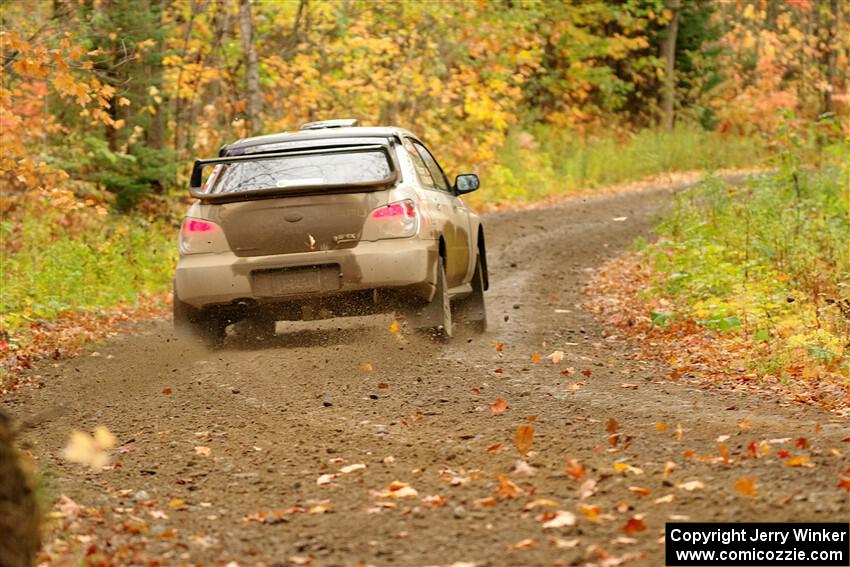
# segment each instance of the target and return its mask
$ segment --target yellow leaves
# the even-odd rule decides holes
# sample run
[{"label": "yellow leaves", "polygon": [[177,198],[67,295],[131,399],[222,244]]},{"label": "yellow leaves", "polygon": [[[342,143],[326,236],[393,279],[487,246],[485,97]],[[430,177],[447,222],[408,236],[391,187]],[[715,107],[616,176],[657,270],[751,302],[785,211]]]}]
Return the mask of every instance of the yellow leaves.
[{"label": "yellow leaves", "polygon": [[644,471],[639,468],[626,463],[614,463],[614,469],[616,473],[625,475],[626,473],[630,473],[634,475],[642,475]]},{"label": "yellow leaves", "polygon": [[629,486],[628,490],[642,497],[647,497],[651,495],[651,490],[647,488],[638,486]]},{"label": "yellow leaves", "polygon": [[598,523],[601,521],[600,516],[600,509],[598,505],[594,505],[580,504],[579,509],[584,516],[587,520],[593,523]]},{"label": "yellow leaves", "polygon": [[68,443],[63,452],[63,456],[70,462],[87,465],[94,469],[100,469],[108,465],[110,460],[109,452],[117,443],[116,437],[104,426],[97,426],[92,435],[79,431],[72,431]]},{"label": "yellow leaves", "polygon": [[515,434],[515,444],[517,449],[521,455],[525,455],[528,451],[533,443],[534,429],[531,425],[524,424],[517,427]]},{"label": "yellow leaves", "polygon": [[786,467],[798,467],[811,468],[815,467],[815,463],[811,462],[810,458],[806,456],[796,456],[798,457],[793,457],[787,460],[785,464]]},{"label": "yellow leaves", "polygon": [[169,502],[169,508],[176,510],[177,509],[185,508],[186,504],[185,500],[177,498],[173,499]]}]

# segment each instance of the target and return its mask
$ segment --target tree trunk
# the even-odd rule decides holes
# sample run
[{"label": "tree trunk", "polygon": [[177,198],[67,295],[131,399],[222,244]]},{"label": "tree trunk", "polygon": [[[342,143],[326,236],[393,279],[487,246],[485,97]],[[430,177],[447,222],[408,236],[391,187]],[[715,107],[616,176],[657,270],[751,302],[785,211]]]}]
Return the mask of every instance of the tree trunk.
[{"label": "tree trunk", "polygon": [[672,12],[672,16],[660,47],[660,55],[665,65],[665,69],[662,90],[661,110],[662,114],[662,127],[666,130],[671,130],[674,124],[675,102],[675,60],[680,8],[680,0],[666,0],[666,8]]},{"label": "tree trunk", "polygon": [[259,81],[259,71],[257,55],[253,39],[253,28],[251,4],[251,0],[240,0],[240,34],[246,72],[245,77],[245,84],[247,99],[247,107],[248,129],[251,134],[258,134],[262,129],[260,115],[262,103]]},{"label": "tree trunk", "polygon": [[841,8],[838,0],[830,0],[830,19],[828,23],[828,35],[826,55],[827,78],[828,88],[824,93],[823,108],[823,112],[834,112],[835,110],[833,103],[833,94],[838,87],[838,72],[837,63],[839,47],[838,40],[840,36],[840,32]]}]

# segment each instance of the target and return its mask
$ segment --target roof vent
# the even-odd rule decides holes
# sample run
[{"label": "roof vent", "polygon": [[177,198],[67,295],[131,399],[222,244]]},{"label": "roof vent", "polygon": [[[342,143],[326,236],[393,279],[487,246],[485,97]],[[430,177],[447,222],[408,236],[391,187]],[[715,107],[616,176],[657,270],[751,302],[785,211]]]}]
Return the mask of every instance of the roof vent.
[{"label": "roof vent", "polygon": [[342,128],[359,126],[359,121],[356,119],[335,119],[333,120],[329,120],[306,123],[301,126],[299,130],[314,130],[334,128]]}]

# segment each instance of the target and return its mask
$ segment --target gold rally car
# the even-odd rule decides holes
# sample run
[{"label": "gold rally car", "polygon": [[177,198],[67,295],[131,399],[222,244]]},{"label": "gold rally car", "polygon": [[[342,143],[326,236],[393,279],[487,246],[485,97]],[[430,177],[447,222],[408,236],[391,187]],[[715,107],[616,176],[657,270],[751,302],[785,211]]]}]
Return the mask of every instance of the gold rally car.
[{"label": "gold rally car", "polygon": [[468,208],[461,196],[480,187],[476,174],[458,175],[452,184],[430,151],[414,134],[396,127],[359,127],[355,120],[334,120],[306,124],[298,131],[244,139],[223,147],[218,158],[195,161],[190,192],[197,200],[187,212],[181,228],[173,297],[174,323],[177,334],[194,336],[213,346],[225,339],[227,326],[238,322],[257,337],[274,336],[277,321],[313,319],[396,311],[414,328],[451,338],[456,320],[482,332],[486,327],[484,292],[488,286],[484,231],[479,216]]}]

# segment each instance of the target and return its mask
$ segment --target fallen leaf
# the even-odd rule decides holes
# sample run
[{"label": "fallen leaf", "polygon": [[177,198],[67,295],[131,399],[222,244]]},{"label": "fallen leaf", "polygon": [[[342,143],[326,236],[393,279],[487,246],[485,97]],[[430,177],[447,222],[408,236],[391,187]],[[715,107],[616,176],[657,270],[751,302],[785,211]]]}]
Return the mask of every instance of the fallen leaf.
[{"label": "fallen leaf", "polygon": [[785,466],[790,467],[801,467],[810,468],[815,467],[815,464],[810,461],[809,457],[805,456],[798,456],[790,459],[786,462]]},{"label": "fallen leaf", "polygon": [[501,447],[503,445],[499,442],[496,442],[486,448],[485,451],[488,453],[494,453],[498,451]]},{"label": "fallen leaf", "polygon": [[387,389],[389,388],[389,384],[385,383],[378,383],[377,386],[378,389]]},{"label": "fallen leaf", "polygon": [[564,540],[560,538],[553,538],[549,540],[551,544],[560,549],[568,549],[577,547],[580,542],[579,539]]},{"label": "fallen leaf", "polygon": [[577,492],[580,500],[584,500],[594,495],[596,490],[597,481],[593,478],[589,478],[582,483]]},{"label": "fallen leaf", "polygon": [[349,474],[356,471],[365,469],[367,468],[365,464],[352,464],[346,466],[339,469],[339,473],[344,474]]},{"label": "fallen leaf", "polygon": [[537,353],[533,353],[530,357],[532,363],[539,363],[541,359],[541,356]]},{"label": "fallen leaf", "polygon": [[337,476],[336,474],[321,474],[317,479],[316,484],[319,486],[327,485],[331,483]]},{"label": "fallen leaf", "polygon": [[740,422],[739,423],[738,425],[740,429],[745,430],[743,429],[747,429],[751,426],[750,425],[751,418],[748,417]]},{"label": "fallen leaf", "polygon": [[666,432],[667,428],[667,426],[665,422],[657,422],[655,425],[657,431],[662,432]]},{"label": "fallen leaf", "polygon": [[592,371],[588,369],[584,369],[583,371],[582,369],[582,373],[585,377],[590,378],[592,374]]},{"label": "fallen leaf", "polygon": [[566,458],[565,461],[566,470],[565,471],[567,475],[579,481],[585,474],[585,467],[576,460],[571,458]]},{"label": "fallen leaf", "polygon": [[538,470],[523,460],[517,460],[515,463],[514,468],[512,472],[514,474],[522,474],[528,476],[533,476]]},{"label": "fallen leaf", "polygon": [[580,504],[579,508],[580,512],[584,515],[587,520],[594,523],[600,523],[600,509],[598,505],[592,505]]},{"label": "fallen leaf", "polygon": [[691,450],[686,450],[683,454],[683,458],[688,459],[690,459],[694,457],[695,453],[695,451]]},{"label": "fallen leaf", "polygon": [[380,498],[403,499],[410,499],[418,497],[418,491],[408,483],[397,481],[393,481],[386,487],[384,492],[380,494]]},{"label": "fallen leaf", "polygon": [[678,484],[677,487],[684,490],[689,491],[701,490],[705,487],[704,483],[698,480],[693,480],[687,482]]},{"label": "fallen leaf", "polygon": [[491,497],[487,497],[475,501],[475,505],[481,507],[492,507],[496,506],[498,502],[495,498]]},{"label": "fallen leaf", "polygon": [[172,389],[169,387],[167,387],[163,389],[162,393],[165,395],[171,395],[172,393]]},{"label": "fallen leaf", "polygon": [[521,488],[513,482],[505,475],[498,475],[499,486],[496,490],[496,494],[503,499],[511,499],[515,498],[523,492]]},{"label": "fallen leaf", "polygon": [[169,507],[172,509],[178,509],[184,507],[186,503],[184,499],[174,498],[176,499],[172,499],[169,503]]},{"label": "fallen leaf", "polygon": [[504,344],[502,343],[497,342],[493,344],[496,351],[497,352],[503,352]]},{"label": "fallen leaf", "polygon": [[517,427],[515,434],[515,444],[517,449],[521,455],[525,455],[533,444],[534,430],[534,426],[523,424]]},{"label": "fallen leaf", "polygon": [[718,448],[722,459],[723,463],[728,464],[731,462],[729,453],[727,448],[724,443],[720,443]]},{"label": "fallen leaf", "polygon": [[564,359],[565,353],[560,350],[556,350],[546,357],[551,360],[555,364],[560,363]]},{"label": "fallen leaf", "polygon": [[668,495],[655,499],[654,502],[656,504],[669,503],[673,501],[674,499],[674,495],[672,494],[668,494]]},{"label": "fallen leaf", "polygon": [[683,437],[684,433],[684,430],[681,424],[677,424],[676,429],[676,439],[677,441],[681,441]]},{"label": "fallen leaf", "polygon": [[636,486],[629,486],[628,490],[642,497],[647,497],[651,495],[651,490],[647,488]]},{"label": "fallen leaf", "polygon": [[755,483],[754,479],[744,476],[738,479],[735,484],[735,488],[741,495],[749,497],[756,497],[757,495]]},{"label": "fallen leaf", "polygon": [[481,392],[480,388],[476,387],[470,388],[470,390],[471,394],[480,395],[481,393]]},{"label": "fallen leaf", "polygon": [[668,478],[676,467],[675,463],[671,461],[667,461],[665,465],[663,473],[663,478]]},{"label": "fallen leaf", "polygon": [[621,383],[620,386],[621,388],[628,389],[636,390],[639,388],[638,384],[630,383]]},{"label": "fallen leaf", "polygon": [[400,332],[400,329],[398,324],[397,321],[393,320],[389,328],[390,332],[394,335],[398,336]]},{"label": "fallen leaf", "polygon": [[195,453],[202,456],[206,457],[210,457],[211,455],[211,448],[204,446],[195,446],[194,449]]},{"label": "fallen leaf", "polygon": [[575,515],[571,512],[567,511],[557,511],[554,517],[542,524],[542,529],[552,529],[571,526],[575,525],[576,519]]},{"label": "fallen leaf", "polygon": [[626,463],[615,463],[614,468],[617,473],[622,473],[631,472],[632,474],[639,475],[643,474],[643,470],[639,468]]},{"label": "fallen leaf", "polygon": [[641,518],[635,517],[631,517],[627,522],[622,529],[625,533],[629,535],[646,530],[646,526],[644,522]]},{"label": "fallen leaf", "polygon": [[801,437],[796,440],[795,444],[797,448],[802,449],[806,449],[808,446],[808,441],[805,437]]},{"label": "fallen leaf", "polygon": [[362,362],[361,368],[362,372],[367,373],[372,373],[374,370],[372,365],[368,362],[364,362],[363,364]]},{"label": "fallen leaf", "polygon": [[530,548],[536,546],[537,542],[533,539],[528,538],[523,540],[515,544],[507,546],[507,547],[519,550]]},{"label": "fallen leaf", "polygon": [[839,488],[843,488],[849,492],[850,492],[850,478],[846,478],[840,477],[838,485]]},{"label": "fallen leaf", "polygon": [[552,500],[544,499],[535,499],[528,503],[524,506],[524,510],[532,510],[539,507],[557,507],[559,503]]},{"label": "fallen leaf", "polygon": [[608,433],[613,434],[617,432],[618,430],[619,425],[616,419],[612,418],[609,418],[606,429]]},{"label": "fallen leaf", "polygon": [[446,503],[446,499],[439,495],[429,495],[422,498],[421,501],[423,505],[429,508],[436,508],[444,506]]},{"label": "fallen leaf", "polygon": [[491,405],[490,403],[490,408],[493,415],[498,415],[503,413],[510,407],[505,401],[501,399],[496,399]]}]

